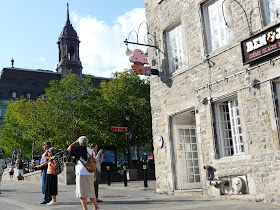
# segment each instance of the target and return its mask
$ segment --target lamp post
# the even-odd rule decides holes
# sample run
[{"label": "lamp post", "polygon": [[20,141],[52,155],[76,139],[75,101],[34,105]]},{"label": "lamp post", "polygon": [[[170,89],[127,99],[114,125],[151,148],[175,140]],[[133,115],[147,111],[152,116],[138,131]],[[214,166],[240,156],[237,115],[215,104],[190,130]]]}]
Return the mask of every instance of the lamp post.
[{"label": "lamp post", "polygon": [[[131,165],[131,161],[130,148],[129,141],[131,137],[131,133],[128,131],[124,134],[126,134],[127,146],[127,163],[128,169]],[[128,127],[128,124],[130,119],[130,115],[129,110],[128,112],[127,110],[123,112],[123,115],[125,119],[125,123],[126,125],[124,126]]]}]

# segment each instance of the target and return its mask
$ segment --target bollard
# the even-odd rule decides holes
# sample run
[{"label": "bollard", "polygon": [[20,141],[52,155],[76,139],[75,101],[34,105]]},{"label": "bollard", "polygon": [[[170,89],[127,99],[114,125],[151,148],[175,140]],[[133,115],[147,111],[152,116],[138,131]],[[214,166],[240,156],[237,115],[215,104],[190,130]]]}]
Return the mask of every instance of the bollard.
[{"label": "bollard", "polygon": [[111,182],[110,181],[110,166],[106,166],[107,171],[108,175],[108,184],[110,187]]},{"label": "bollard", "polygon": [[147,179],[148,181],[147,172],[147,165],[143,165],[144,175],[144,187],[148,187],[148,184]]},{"label": "bollard", "polygon": [[123,170],[124,176],[124,187],[127,187],[127,179],[126,166],[123,167],[124,172]]}]

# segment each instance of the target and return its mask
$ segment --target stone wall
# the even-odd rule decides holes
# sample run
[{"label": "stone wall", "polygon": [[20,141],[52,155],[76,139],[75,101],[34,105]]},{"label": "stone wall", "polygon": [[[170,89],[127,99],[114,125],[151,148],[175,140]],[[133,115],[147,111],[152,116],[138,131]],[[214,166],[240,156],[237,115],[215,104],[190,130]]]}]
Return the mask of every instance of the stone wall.
[{"label": "stone wall", "polygon": [[[170,26],[178,21],[182,23],[184,42],[188,59],[188,65],[175,71],[172,75],[168,74],[168,66],[166,62],[166,56],[161,53],[156,55],[154,49],[149,48],[149,60],[155,59],[157,63],[156,67],[160,72],[160,77],[151,76],[151,95],[152,117],[157,188],[158,193],[175,193],[176,174],[171,119],[175,114],[194,107],[197,111],[195,116],[199,142],[200,168],[204,195],[222,197],[206,180],[204,165],[210,165],[216,168],[216,177],[247,175],[250,193],[239,198],[250,200],[260,200],[270,202],[280,202],[280,190],[279,186],[280,180],[280,157],[278,131],[276,123],[272,85],[271,81],[279,76],[280,57],[273,58],[273,62],[264,62],[252,67],[243,64],[240,46],[240,41],[247,39],[250,35],[246,19],[241,7],[234,1],[227,1],[225,8],[228,14],[227,19],[230,32],[230,43],[206,55],[205,41],[201,3],[206,2],[201,0],[164,0],[160,2],[152,0],[145,0],[146,16],[149,27],[150,33],[156,32],[162,51],[166,48],[164,41],[164,31]],[[201,104],[200,100],[204,98],[211,98],[212,102],[216,102],[236,95],[239,103],[241,124],[245,150],[244,155],[227,157],[219,159],[216,157],[212,110],[211,103]],[[253,11],[252,16],[252,32],[257,33],[263,29],[271,27],[275,22],[263,28],[262,19],[259,12]],[[251,82],[254,78],[261,82],[257,88],[250,88],[249,83],[245,78],[246,69],[250,71]],[[242,1],[242,5],[248,13],[259,4],[257,0],[251,1]],[[165,143],[163,149],[157,146],[158,136],[163,136]]]}]

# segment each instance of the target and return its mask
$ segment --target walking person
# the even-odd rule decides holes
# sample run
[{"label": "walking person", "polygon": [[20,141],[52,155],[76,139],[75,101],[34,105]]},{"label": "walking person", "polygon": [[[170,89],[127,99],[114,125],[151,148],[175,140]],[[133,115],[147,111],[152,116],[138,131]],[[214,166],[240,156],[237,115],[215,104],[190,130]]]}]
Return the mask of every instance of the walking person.
[{"label": "walking person", "polygon": [[22,158],[19,158],[16,163],[17,169],[17,178],[18,182],[20,179],[24,180],[23,169],[23,162]]},{"label": "walking person", "polygon": [[[94,184],[94,173],[90,173],[87,169],[83,164],[83,163],[87,163],[90,157],[94,152],[91,148],[88,147],[88,138],[85,136],[81,136],[74,142],[69,146],[67,150],[69,151],[71,155],[75,156],[76,160],[78,160],[76,164],[76,196],[79,197],[84,210],[88,210],[87,203],[87,198],[89,198],[94,207],[95,210],[99,209],[95,195]],[[77,145],[77,147],[73,146]]]},{"label": "walking person", "polygon": [[92,143],[94,144],[91,144],[91,148],[94,152],[96,161],[96,178],[94,183],[96,199],[97,199],[97,202],[103,202],[103,200],[98,199],[98,195],[99,185],[101,178],[101,165],[103,161],[104,155],[103,151],[101,148],[97,154],[98,146],[96,143]]},{"label": "walking person", "polygon": [[43,146],[45,152],[43,154],[41,158],[40,165],[36,166],[35,165],[35,170],[37,169],[41,169],[42,173],[41,174],[41,186],[43,197],[43,201],[39,203],[41,204],[45,204],[48,203],[52,200],[51,195],[47,194],[45,194],[45,184],[47,171],[48,165],[48,161],[45,157],[45,154],[47,151],[51,146],[51,142],[48,142],[48,141],[44,143]]},{"label": "walking person", "polygon": [[13,161],[16,161],[17,159],[18,153],[16,149],[17,148],[14,148],[12,156]]},{"label": "walking person", "polygon": [[15,165],[13,161],[12,160],[9,166],[9,173],[10,179],[12,182],[13,178]]},{"label": "walking person", "polygon": [[51,195],[52,199],[49,203],[46,204],[50,205],[56,205],[57,203],[57,202],[56,198],[58,189],[57,178],[57,174],[56,170],[57,168],[57,164],[54,158],[56,153],[56,151],[52,146],[51,148],[47,150],[44,156],[48,161],[48,164],[46,178],[45,187],[45,191],[44,193],[48,195]]},{"label": "walking person", "polygon": [[[0,154],[0,185],[1,187],[1,182],[3,173],[5,168],[6,168],[6,164],[4,160],[3,161],[3,156],[4,155]],[[0,193],[1,195],[1,191]]]}]

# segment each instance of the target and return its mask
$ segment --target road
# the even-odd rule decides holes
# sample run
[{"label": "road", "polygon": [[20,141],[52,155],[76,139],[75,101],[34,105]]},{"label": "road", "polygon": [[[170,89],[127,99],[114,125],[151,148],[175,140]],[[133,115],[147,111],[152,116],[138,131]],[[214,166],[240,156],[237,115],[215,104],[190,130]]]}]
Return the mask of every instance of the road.
[{"label": "road", "polygon": [[[100,197],[104,202],[99,204],[100,210],[132,210],[136,209],[155,210],[171,210],[196,209],[201,210],[205,209],[210,210],[233,210],[237,209],[244,210],[257,210],[280,209],[280,205],[272,205],[261,203],[248,202],[232,200],[217,200],[200,197],[193,197],[158,194],[155,193],[155,181],[149,181],[149,188],[144,189],[143,182],[129,182],[128,187],[124,188],[123,183],[112,183],[111,186],[105,185],[100,185]],[[79,199],[75,197],[75,185],[58,185],[58,195],[57,199],[59,204],[55,206],[51,206],[39,204],[42,199],[42,195],[40,189],[40,183],[35,183],[20,181],[16,181],[2,180],[0,200],[0,209],[5,210],[28,209],[32,210],[43,209],[82,209]],[[94,209],[89,202],[89,209]]]}]

